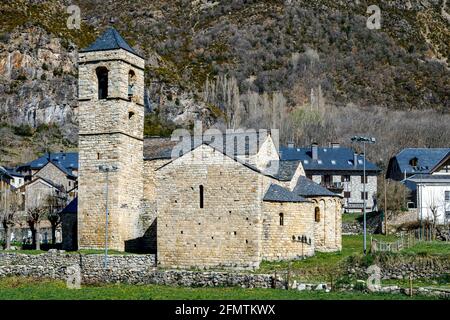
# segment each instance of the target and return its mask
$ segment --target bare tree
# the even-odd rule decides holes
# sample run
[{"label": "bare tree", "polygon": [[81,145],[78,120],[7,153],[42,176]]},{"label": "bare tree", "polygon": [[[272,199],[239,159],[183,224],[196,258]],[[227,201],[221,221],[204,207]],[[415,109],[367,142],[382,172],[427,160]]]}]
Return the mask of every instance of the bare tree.
[{"label": "bare tree", "polygon": [[61,224],[61,212],[67,204],[67,197],[66,193],[57,194],[53,193],[47,197],[47,212],[46,216],[51,225],[52,245],[56,245],[56,231],[57,227]]},{"label": "bare tree", "polygon": [[21,203],[20,198],[18,191],[6,189],[4,193],[0,194],[0,205],[1,203],[0,212],[0,220],[5,231],[5,242],[6,244],[5,249],[10,251],[11,245],[11,233],[12,229],[15,225],[17,212],[19,211]]},{"label": "bare tree", "polygon": [[436,199],[434,192],[432,192],[431,196],[427,204],[429,211],[432,215],[427,215],[427,219],[431,228],[432,238],[434,240],[436,236],[437,230],[438,221],[439,211],[440,204]]},{"label": "bare tree", "polygon": [[32,233],[32,237],[33,245],[36,250],[40,250],[40,223],[45,216],[47,211],[45,200],[44,202],[39,194],[29,205],[26,211],[26,221]]}]

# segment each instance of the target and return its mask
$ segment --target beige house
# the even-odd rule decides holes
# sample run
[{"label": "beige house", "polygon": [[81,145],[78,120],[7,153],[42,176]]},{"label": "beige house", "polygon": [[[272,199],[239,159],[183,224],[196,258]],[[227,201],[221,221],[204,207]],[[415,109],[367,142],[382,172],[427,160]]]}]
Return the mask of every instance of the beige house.
[{"label": "beige house", "polygon": [[[222,267],[255,268],[264,260],[295,259],[314,255],[315,251],[337,251],[341,249],[341,197],[306,178],[300,161],[281,161],[272,134],[260,134],[242,149],[234,148],[235,139],[248,134],[225,135],[220,143],[212,143],[207,133],[193,141],[175,143],[169,139],[143,139],[143,117],[144,60],[120,36],[114,29],[108,29],[96,42],[80,53],[79,88],[79,120],[80,124],[79,147],[79,189],[77,219],[77,227],[78,237],[78,248],[103,248],[107,230],[109,248],[124,251],[146,250],[156,252],[158,265],[162,267]],[[108,223],[106,223],[106,184],[108,184]],[[105,165],[112,169],[105,174]]]}]

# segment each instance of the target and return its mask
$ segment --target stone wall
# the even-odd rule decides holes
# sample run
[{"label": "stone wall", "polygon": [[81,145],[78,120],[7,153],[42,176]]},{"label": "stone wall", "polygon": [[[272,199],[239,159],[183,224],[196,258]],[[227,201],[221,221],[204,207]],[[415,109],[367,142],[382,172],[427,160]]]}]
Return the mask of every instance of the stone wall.
[{"label": "stone wall", "polygon": [[[38,176],[53,182],[54,183],[58,185],[64,186],[65,190],[69,190],[73,188],[74,187],[73,182],[73,181],[68,179],[66,174],[64,173],[52,163],[50,162],[49,162],[35,174]],[[69,187],[69,180],[71,184]]]},{"label": "stone wall", "polygon": [[[397,256],[381,261],[374,260],[373,264],[380,267],[382,280],[391,279],[408,279],[412,275],[412,279],[425,278],[430,279],[440,277],[446,274],[450,274],[450,260],[448,256],[436,257],[422,257],[414,255],[415,256]],[[367,270],[367,266],[364,266],[358,263],[348,264],[347,270],[348,274],[356,277],[360,279],[367,279],[368,275]]]},{"label": "stone wall", "polygon": [[103,255],[82,255],[59,253],[60,252],[35,255],[0,253],[0,277],[13,276],[25,276],[39,278],[46,278],[67,280],[67,267],[80,266],[82,284],[97,283],[116,283],[174,285],[194,287],[216,286],[220,287],[229,286],[237,286],[247,288],[282,288],[286,285],[284,277],[264,274],[249,274],[243,273],[190,271],[174,270],[155,270],[155,255],[137,255],[109,256],[107,269],[103,269]]},{"label": "stone wall", "polygon": [[[158,264],[165,267],[176,268],[203,266],[255,267],[259,265],[261,253],[261,193],[260,189],[262,182],[261,175],[206,145],[202,145],[190,153],[179,158],[157,171],[158,191],[157,197],[158,213],[157,231],[158,235]],[[204,187],[204,207],[200,209],[200,186]]]},{"label": "stone wall", "polygon": [[[275,260],[292,259],[314,255],[315,248],[314,233],[313,208],[312,203],[290,203],[264,202],[263,206],[262,255],[264,260],[272,261]],[[283,225],[280,225],[280,213],[283,213]],[[307,238],[306,243],[301,241],[302,236]]]},{"label": "stone wall", "polygon": [[314,228],[315,246],[317,251],[326,252],[342,250],[342,235],[341,226],[342,222],[341,211],[342,206],[341,205],[340,199],[329,197],[312,198],[314,204],[311,214],[315,219],[315,207],[319,208],[319,221],[314,221]]}]

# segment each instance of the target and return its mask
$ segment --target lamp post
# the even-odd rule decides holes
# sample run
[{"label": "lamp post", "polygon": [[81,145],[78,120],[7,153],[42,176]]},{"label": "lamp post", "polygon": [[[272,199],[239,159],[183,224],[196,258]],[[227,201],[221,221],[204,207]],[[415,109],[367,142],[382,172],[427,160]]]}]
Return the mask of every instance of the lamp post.
[{"label": "lamp post", "polygon": [[108,263],[108,221],[109,213],[108,202],[109,182],[109,173],[117,171],[119,169],[115,166],[101,165],[99,167],[99,171],[102,172],[106,173],[106,195],[105,197],[106,203],[105,218],[106,216],[105,223],[105,250],[104,263],[104,267],[106,270]]},{"label": "lamp post", "polygon": [[363,146],[363,218],[364,240],[364,245],[363,243],[364,251],[364,255],[366,255],[367,251],[367,240],[366,229],[367,231],[366,224],[366,143],[374,144],[376,141],[376,139],[372,137],[355,136],[350,140],[353,142],[362,142]]}]

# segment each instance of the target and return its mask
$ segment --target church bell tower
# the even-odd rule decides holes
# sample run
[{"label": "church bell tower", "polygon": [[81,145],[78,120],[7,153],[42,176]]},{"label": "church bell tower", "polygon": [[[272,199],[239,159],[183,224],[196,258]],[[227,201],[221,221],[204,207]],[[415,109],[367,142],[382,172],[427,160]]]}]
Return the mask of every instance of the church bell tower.
[{"label": "church bell tower", "polygon": [[[138,224],[140,212],[140,204],[143,194],[143,154],[144,98],[144,59],[137,54],[118,33],[114,28],[110,28],[90,46],[79,53],[79,81],[78,85],[79,103],[79,148],[78,245],[79,249],[104,249],[106,241],[109,249],[124,251],[132,240],[139,237]],[[105,215],[108,207],[108,217]]]}]

